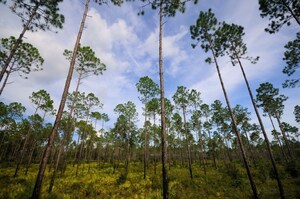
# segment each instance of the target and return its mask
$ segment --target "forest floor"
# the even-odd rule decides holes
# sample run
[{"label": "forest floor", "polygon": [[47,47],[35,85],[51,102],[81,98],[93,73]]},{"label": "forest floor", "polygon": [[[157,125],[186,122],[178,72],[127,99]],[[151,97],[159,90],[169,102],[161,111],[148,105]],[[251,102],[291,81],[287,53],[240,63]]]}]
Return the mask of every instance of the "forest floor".
[{"label": "forest floor", "polygon": [[[51,173],[48,168],[44,180],[41,198],[51,199],[58,198],[84,198],[135,199],[149,199],[162,198],[162,193],[161,166],[157,165],[157,174],[154,174],[154,166],[150,164],[146,179],[143,179],[143,167],[142,163],[131,163],[129,167],[129,172],[127,176],[124,175],[124,165],[120,165],[114,172],[112,165],[107,163],[103,164],[99,167],[96,163],[91,163],[89,172],[88,165],[81,165],[79,174],[76,176],[76,166],[68,165],[66,172],[62,175],[59,171],[51,195],[47,192],[49,185]],[[191,179],[187,168],[179,165],[172,165],[168,172],[169,178],[169,190],[170,198],[179,199],[214,199],[219,198],[238,199],[251,198],[251,188],[245,170],[240,164],[236,163],[218,165],[216,169],[210,164],[206,166],[206,176],[203,168],[196,163],[193,163],[193,179]],[[15,167],[4,165],[0,165],[0,199],[18,198],[22,199],[30,197],[33,189],[38,168],[38,165],[32,165],[27,175],[24,174],[24,168],[19,171],[18,177],[13,178]],[[261,199],[265,199],[280,198],[276,181],[269,166],[261,164],[252,168],[254,179]],[[298,177],[280,165],[279,169],[287,198],[294,199],[300,198],[300,178],[298,172]]]}]

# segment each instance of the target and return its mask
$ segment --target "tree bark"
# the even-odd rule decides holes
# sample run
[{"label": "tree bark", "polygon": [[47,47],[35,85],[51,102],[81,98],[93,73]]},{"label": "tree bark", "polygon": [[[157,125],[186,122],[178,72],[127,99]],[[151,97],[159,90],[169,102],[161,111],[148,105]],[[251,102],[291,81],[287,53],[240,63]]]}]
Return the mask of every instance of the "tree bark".
[{"label": "tree bark", "polygon": [[267,148],[272,165],[276,177],[278,188],[280,192],[281,199],[285,199],[285,195],[282,183],[278,173],[278,171],[275,160],[270,144],[268,137],[266,132],[261,118],[257,107],[251,90],[250,85],[248,81],[247,77],[241,62],[238,56],[236,56],[237,59],[241,70],[247,87],[249,95],[258,120],[262,131]]},{"label": "tree bark", "polygon": [[82,19],[79,31],[77,37],[73,52],[72,59],[70,65],[68,74],[65,85],[60,104],[59,108],[54,125],[47,144],[46,149],[44,152],[41,164],[40,165],[34,189],[32,195],[32,199],[36,199],[39,198],[41,188],[45,170],[49,157],[52,146],[54,142],[54,140],[63,112],[68,92],[73,73],[76,57],[77,52],[79,47],[80,41],[82,34],[87,14],[90,0],[86,0],[85,9]]},{"label": "tree bark", "polygon": [[[238,130],[236,121],[230,105],[229,99],[228,99],[224,84],[222,78],[217,60],[215,54],[214,50],[211,48],[212,53],[217,71],[218,75],[222,88],[225,99],[230,115],[233,125],[233,130],[235,131],[234,133],[236,134],[240,149],[242,154],[244,165],[245,165],[249,181],[252,189],[253,195],[254,198],[257,199],[259,198],[255,183],[254,182],[248,161],[244,148],[240,134]],[[210,46],[212,46],[210,39],[209,40]]]},{"label": "tree bark", "polygon": [[288,150],[288,153],[291,159],[293,159],[293,155],[291,151],[290,145],[285,132],[283,128],[282,129],[282,125],[280,119],[278,115],[276,115],[276,119],[278,123],[279,127],[285,142],[286,146]]},{"label": "tree bark", "polygon": [[84,139],[85,135],[84,135],[85,133],[85,129],[82,133],[80,145],[80,148],[79,153],[77,159],[76,175],[77,177],[78,173],[79,167],[81,163],[82,153],[84,145]]},{"label": "tree bark", "polygon": [[146,119],[147,116],[146,111],[146,105],[145,108],[145,118],[144,125],[145,123],[144,129],[145,127],[144,132],[144,162],[143,160],[144,166],[144,179],[146,179],[146,174],[147,170],[146,166],[147,168],[147,134]]},{"label": "tree bark", "polygon": [[160,86],[161,114],[161,130],[162,160],[162,173],[163,193],[163,198],[165,199],[169,198],[168,182],[167,165],[167,142],[166,127],[165,112],[164,91],[164,86],[163,65],[162,49],[163,25],[162,18],[163,20],[163,2],[162,0],[160,1],[159,20],[159,70],[160,82]]},{"label": "tree bark", "polygon": [[[275,134],[275,136],[274,136],[277,140],[282,154],[286,162],[287,164],[288,162],[287,155],[286,154],[283,147],[279,137],[277,137],[279,136]],[[276,131],[275,126],[270,114],[268,114],[270,121],[272,125],[274,131]]]},{"label": "tree bark", "polygon": [[0,97],[7,83],[9,77],[12,71],[14,65],[15,59],[9,68],[9,70],[8,70],[4,81],[0,91]]},{"label": "tree bark", "polygon": [[200,122],[198,125],[199,130],[198,135],[199,133],[199,139],[200,153],[201,163],[203,167],[205,176],[206,176],[206,169],[205,154],[204,147],[203,143],[202,136],[200,128]]},{"label": "tree bark", "polygon": [[51,179],[48,191],[48,193],[51,193],[53,188],[54,183],[57,171],[59,165],[59,161],[61,156],[63,153],[64,143],[66,139],[66,138],[65,134],[62,140],[61,144],[59,148],[58,155],[57,153],[57,158],[56,160],[54,169]]},{"label": "tree bark", "polygon": [[186,120],[186,112],[184,108],[183,109],[183,115],[184,123],[185,133],[187,145],[188,155],[188,162],[189,170],[190,178],[193,179],[192,165],[191,154],[191,148],[189,139],[188,134],[188,130]]},{"label": "tree bark", "polygon": [[29,174],[28,173],[29,168],[31,163],[33,154],[35,149],[37,145],[36,141],[34,141],[33,147],[32,147],[28,161],[26,168],[25,175]]}]

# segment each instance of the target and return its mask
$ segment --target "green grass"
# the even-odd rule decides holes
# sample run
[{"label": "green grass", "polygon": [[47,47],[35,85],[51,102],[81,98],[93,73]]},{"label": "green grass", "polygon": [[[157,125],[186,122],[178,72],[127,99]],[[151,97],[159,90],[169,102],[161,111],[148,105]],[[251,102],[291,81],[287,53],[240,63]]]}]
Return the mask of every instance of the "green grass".
[{"label": "green grass", "polygon": [[[140,163],[130,163],[128,176],[124,175],[124,166],[120,165],[114,173],[112,166],[107,164],[100,168],[95,164],[92,163],[90,173],[86,164],[77,177],[75,175],[76,167],[68,166],[66,173],[62,175],[58,172],[53,191],[50,195],[47,192],[49,186],[50,174],[47,169],[43,184],[41,196],[46,199],[65,198],[92,198],[115,199],[125,198],[150,199],[161,198],[162,193],[161,166],[157,166],[157,173],[155,176],[153,166],[149,166],[147,178],[143,180],[143,165]],[[188,169],[178,166],[174,166],[168,171],[169,177],[169,188],[170,198],[179,199],[183,198],[202,199],[228,198],[232,199],[251,198],[251,190],[247,176],[243,167],[237,164],[232,164],[226,167],[220,165],[217,170],[208,166],[207,173],[205,177],[203,169],[194,163],[193,168],[194,179],[190,180]],[[21,169],[18,177],[13,178],[14,171],[14,167],[5,167],[0,169],[0,199],[15,198],[30,198],[33,188],[38,168],[38,165],[33,165],[26,177],[23,170]],[[254,178],[261,199],[279,198],[276,180],[270,174],[270,169],[266,167],[257,167],[257,169],[252,169]],[[280,171],[283,177],[283,183],[287,198],[293,199],[300,198],[300,179],[291,177],[285,172],[283,167],[280,167]]]}]

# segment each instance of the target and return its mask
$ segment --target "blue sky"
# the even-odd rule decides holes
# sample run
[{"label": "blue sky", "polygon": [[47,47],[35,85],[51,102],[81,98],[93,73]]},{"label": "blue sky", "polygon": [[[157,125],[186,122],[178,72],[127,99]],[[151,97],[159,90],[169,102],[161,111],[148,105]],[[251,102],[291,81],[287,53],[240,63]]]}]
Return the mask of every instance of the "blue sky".
[{"label": "blue sky", "polygon": [[[294,22],[290,27],[283,27],[280,32],[273,35],[268,34],[264,30],[268,23],[268,19],[263,19],[259,16],[258,1],[236,0],[219,1],[215,0],[202,0],[196,5],[188,4],[185,14],[178,13],[174,18],[165,18],[163,45],[166,97],[170,99],[175,92],[177,87],[181,85],[200,91],[203,102],[209,104],[218,99],[225,104],[223,95],[214,65],[208,65],[203,61],[211,54],[206,54],[200,48],[192,49],[189,28],[196,20],[200,11],[206,11],[211,7],[219,21],[225,21],[229,23],[234,23],[244,26],[246,34],[244,40],[247,45],[249,56],[260,56],[260,61],[255,65],[245,62],[243,64],[253,91],[263,82],[269,81],[284,94],[290,97],[285,104],[286,108],[282,120],[300,127],[294,122],[293,107],[299,103],[300,95],[299,88],[289,89],[283,89],[280,84],[288,77],[281,72],[285,64],[282,60],[284,51],[283,46],[289,41],[295,38],[298,28]],[[108,113],[111,120],[106,126],[107,129],[112,127],[117,117],[113,110],[117,104],[132,101],[137,105],[140,115],[139,127],[142,123],[142,105],[138,98],[138,93],[135,86],[141,76],[150,76],[155,82],[159,83],[158,70],[158,12],[146,8],[146,16],[138,16],[139,7],[143,4],[129,2],[120,6],[91,4],[81,42],[84,45],[90,46],[103,63],[107,64],[107,69],[102,76],[90,77],[83,81],[80,90],[87,93],[92,92],[98,96],[104,105],[102,112]],[[63,28],[56,33],[39,31],[34,33],[26,32],[25,41],[37,47],[45,60],[43,72],[32,72],[27,80],[22,79],[16,74],[12,75],[10,80],[11,84],[7,85],[0,99],[6,103],[15,101],[20,102],[27,107],[27,114],[33,114],[33,107],[28,99],[31,93],[43,89],[49,92],[55,103],[55,108],[58,108],[69,66],[68,62],[62,54],[65,49],[73,49],[84,6],[84,0],[71,0],[63,2],[60,6],[61,12],[65,15],[66,21]],[[253,112],[240,69],[231,65],[228,58],[221,58],[220,63],[221,71],[232,106],[240,104]],[[0,5],[0,37],[18,36],[22,28],[19,18],[13,15],[7,6]],[[73,79],[70,91],[74,90],[77,75],[74,73]],[[265,119],[265,124],[270,131],[269,121]]]}]

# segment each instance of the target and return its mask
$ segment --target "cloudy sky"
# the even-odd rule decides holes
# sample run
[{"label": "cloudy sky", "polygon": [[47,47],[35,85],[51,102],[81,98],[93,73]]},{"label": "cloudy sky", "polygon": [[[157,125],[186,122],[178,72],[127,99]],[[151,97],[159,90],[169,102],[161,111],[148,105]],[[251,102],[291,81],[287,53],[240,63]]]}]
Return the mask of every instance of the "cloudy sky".
[{"label": "cloudy sky", "polygon": [[[299,103],[300,95],[299,88],[291,89],[284,89],[280,86],[287,76],[281,72],[285,64],[282,60],[284,51],[283,46],[289,41],[295,38],[298,28],[293,22],[291,27],[284,27],[280,32],[273,35],[267,34],[264,30],[268,23],[268,19],[262,19],[259,14],[258,1],[240,0],[229,0],[225,1],[213,0],[202,0],[196,5],[188,5],[186,13],[176,15],[176,17],[164,19],[164,35],[163,42],[166,96],[170,99],[175,92],[177,87],[181,85],[201,91],[202,101],[209,104],[218,99],[225,103],[223,95],[215,67],[204,62],[205,58],[210,55],[204,53],[201,48],[192,49],[189,26],[195,23],[200,10],[206,11],[211,7],[218,20],[241,25],[245,28],[245,34],[244,40],[247,45],[249,56],[260,56],[260,61],[255,65],[245,62],[243,64],[253,91],[263,82],[270,82],[284,94],[289,97],[285,104],[286,108],[284,114],[283,120],[297,126],[294,120],[293,107]],[[108,4],[100,6],[94,3],[91,4],[81,42],[82,45],[90,46],[101,60],[108,67],[102,76],[90,77],[84,80],[79,89],[87,93],[91,92],[98,96],[104,105],[102,112],[108,113],[111,120],[106,126],[106,130],[112,126],[116,119],[116,115],[113,110],[117,104],[133,101],[137,105],[141,118],[142,105],[138,99],[139,95],[135,86],[141,76],[150,76],[155,82],[159,83],[158,68],[158,12],[147,9],[144,16],[138,16],[139,9],[142,4],[129,2],[117,7]],[[64,49],[73,49],[76,37],[84,8],[84,0],[65,0],[60,6],[61,11],[64,15],[66,20],[63,29],[55,33],[50,31],[46,32],[39,31],[34,33],[26,32],[24,41],[32,44],[38,48],[45,61],[43,66],[44,70],[40,72],[32,72],[27,80],[20,78],[17,73],[12,75],[0,99],[7,104],[14,101],[21,102],[27,109],[27,115],[33,114],[33,108],[28,97],[34,92],[43,89],[50,93],[57,109],[59,105],[69,65],[63,54]],[[240,69],[232,66],[227,57],[220,60],[221,71],[232,106],[240,104],[253,112]],[[22,30],[22,26],[18,17],[11,13],[8,6],[0,5],[0,37],[18,36]],[[75,72],[70,90],[73,91],[77,77]],[[266,127],[270,128],[269,121],[265,119]],[[142,124],[142,117],[138,125]]]}]

